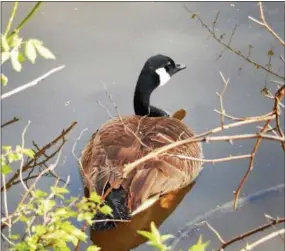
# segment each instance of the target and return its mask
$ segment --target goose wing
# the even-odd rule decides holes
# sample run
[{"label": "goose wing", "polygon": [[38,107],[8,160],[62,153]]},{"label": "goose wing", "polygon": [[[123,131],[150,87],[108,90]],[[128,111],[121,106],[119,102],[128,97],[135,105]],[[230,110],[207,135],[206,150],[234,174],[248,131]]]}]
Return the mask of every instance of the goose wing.
[{"label": "goose wing", "polygon": [[156,118],[148,117],[130,116],[126,117],[115,118],[103,125],[93,136],[82,154],[82,173],[85,185],[88,190],[93,190],[102,195],[106,192],[106,188],[110,187],[114,189],[123,188],[127,193],[127,201],[128,207],[132,213],[145,202],[152,198],[156,198],[164,194],[181,188],[189,184],[195,179],[201,168],[201,163],[180,156],[188,156],[200,158],[202,154],[201,146],[197,143],[193,143],[175,148],[166,153],[144,162],[129,174],[127,178],[123,179],[122,175],[125,164],[130,163],[142,157],[155,149],[176,141],[185,139],[193,136],[194,134],[185,124],[174,118]]}]

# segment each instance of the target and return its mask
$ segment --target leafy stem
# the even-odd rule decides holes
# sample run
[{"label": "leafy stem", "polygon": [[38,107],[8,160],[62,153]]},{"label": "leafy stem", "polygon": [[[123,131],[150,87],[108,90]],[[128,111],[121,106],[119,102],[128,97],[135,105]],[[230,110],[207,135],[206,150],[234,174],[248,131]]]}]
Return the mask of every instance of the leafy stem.
[{"label": "leafy stem", "polygon": [[9,38],[16,33],[18,33],[23,27],[32,17],[37,11],[41,5],[43,3],[41,2],[37,2],[33,8],[28,14],[17,27],[13,32],[9,34],[8,38]]},{"label": "leafy stem", "polygon": [[4,36],[8,36],[7,35],[11,28],[12,24],[13,21],[17,10],[18,6],[19,3],[16,1],[13,6],[13,8],[8,22],[7,26],[5,30]]}]

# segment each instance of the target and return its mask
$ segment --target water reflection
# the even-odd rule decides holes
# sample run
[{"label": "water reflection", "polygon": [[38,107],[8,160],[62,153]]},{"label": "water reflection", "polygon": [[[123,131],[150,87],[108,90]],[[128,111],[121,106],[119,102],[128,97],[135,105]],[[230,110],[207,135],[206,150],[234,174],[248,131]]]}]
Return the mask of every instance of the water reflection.
[{"label": "water reflection", "polygon": [[94,244],[102,248],[101,251],[126,251],[135,248],[145,242],[147,242],[145,238],[137,234],[137,230],[145,230],[149,231],[149,227],[151,222],[153,220],[158,228],[173,212],[182,201],[186,194],[190,192],[196,183],[195,181],[186,187],[176,191],[168,193],[146,210],[134,216],[130,222],[123,222],[118,224],[117,227],[107,231],[96,231],[90,230],[90,238]]}]

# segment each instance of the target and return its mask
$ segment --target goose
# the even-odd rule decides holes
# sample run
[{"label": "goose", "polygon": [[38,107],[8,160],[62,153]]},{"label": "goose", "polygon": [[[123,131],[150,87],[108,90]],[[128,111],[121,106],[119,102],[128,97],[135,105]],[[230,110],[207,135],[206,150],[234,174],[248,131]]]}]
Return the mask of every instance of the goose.
[{"label": "goose", "polygon": [[[104,198],[104,203],[110,206],[113,210],[113,219],[129,220],[139,213],[145,210],[166,194],[186,187],[194,181],[202,169],[202,162],[175,156],[175,155],[198,158],[202,158],[202,147],[200,143],[192,143],[174,148],[139,165],[125,177],[123,174],[126,164],[133,162],[148,154],[155,149],[176,141],[185,139],[195,136],[194,131],[181,120],[184,116],[182,111],[182,117],[178,116],[171,117],[169,113],[157,107],[150,105],[150,98],[153,91],[157,88],[165,85],[173,75],[185,69],[185,65],[176,63],[168,56],[159,54],[151,57],[146,61],[139,75],[135,89],[133,102],[135,115],[115,117],[104,124],[94,133],[82,152],[81,157],[81,168],[86,198],[93,190]],[[104,219],[110,220],[97,222],[92,226],[92,230],[109,230],[117,226],[118,222],[111,221],[110,217],[98,213],[93,220]]]}]

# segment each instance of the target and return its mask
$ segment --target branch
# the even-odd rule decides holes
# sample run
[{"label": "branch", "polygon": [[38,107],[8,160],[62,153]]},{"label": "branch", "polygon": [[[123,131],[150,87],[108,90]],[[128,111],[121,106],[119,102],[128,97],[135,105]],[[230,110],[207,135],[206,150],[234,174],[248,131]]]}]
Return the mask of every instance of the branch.
[{"label": "branch", "polygon": [[[206,136],[223,131],[224,129],[228,129],[244,125],[263,121],[271,119],[273,119],[275,116],[271,114],[271,115],[263,117],[259,117],[254,119],[250,119],[236,122],[224,125],[223,129],[221,126],[205,132],[200,134],[198,134],[190,138],[172,143],[156,149],[149,153],[143,157],[137,160],[132,163],[125,165],[123,176],[123,177],[127,177],[128,174],[135,168],[140,164],[144,163],[143,162],[156,157],[160,154],[179,146],[191,143],[204,141],[208,142],[210,138]],[[240,136],[229,136],[227,137],[221,136],[218,140],[223,140],[236,139],[236,137],[242,137],[242,135],[238,135]],[[217,140],[213,136],[210,140],[213,141]],[[264,137],[259,134],[256,134],[256,137]],[[273,137],[275,136],[268,135],[266,137]],[[252,134],[251,136],[248,138],[252,138]],[[281,141],[285,139],[280,139]],[[223,137],[225,138],[220,138]]]},{"label": "branch", "polygon": [[262,2],[257,3],[259,4],[260,15],[261,21],[259,21],[254,18],[250,16],[248,16],[249,19],[263,27],[265,27],[276,39],[280,42],[282,46],[285,46],[285,43],[284,42],[276,32],[274,31],[273,30],[268,24],[265,18],[263,8]]},{"label": "branch", "polygon": [[[45,151],[52,147],[54,145],[60,140],[61,140],[62,138],[63,142],[55,152],[56,153],[62,148],[65,142],[64,138],[73,128],[77,123],[78,122],[73,122],[67,129],[63,130],[61,134],[52,141],[51,142],[47,144],[38,151],[35,154],[34,159],[31,159],[27,161],[23,167],[23,172],[24,172],[31,168],[34,168],[36,165],[43,164],[43,162],[37,164],[36,162],[33,166],[33,163],[42,155],[44,155]],[[9,189],[14,183],[19,176],[19,170],[14,173],[14,174],[9,180],[6,184],[6,188]],[[49,159],[55,155],[53,153],[50,157],[49,155]],[[3,191],[4,187],[3,185],[1,188],[1,192]]]},{"label": "branch", "polygon": [[6,122],[1,125],[1,128],[5,128],[4,127],[9,125],[20,120],[20,118],[14,117],[14,118]]},{"label": "branch", "polygon": [[4,33],[4,37],[6,37],[11,28],[12,24],[13,21],[18,7],[18,3],[19,5],[18,1],[16,1],[13,6],[13,7],[8,23]]},{"label": "branch", "polygon": [[1,97],[2,100],[20,92],[25,90],[29,88],[37,85],[38,84],[43,80],[54,73],[61,70],[66,66],[64,65],[54,68],[41,76],[32,81],[17,88],[9,92],[3,94]]},{"label": "branch", "polygon": [[42,3],[43,2],[38,2],[28,14],[17,27],[11,34],[9,34],[8,38],[15,34],[16,33],[18,33],[29,20],[35,13],[39,8]]},{"label": "branch", "polygon": [[233,48],[228,44],[222,41],[222,37],[220,37],[203,21],[200,16],[196,14],[191,12],[185,4],[184,3],[184,8],[191,14],[192,14],[193,19],[195,17],[197,17],[202,26],[203,27],[208,30],[208,31],[217,42],[222,45],[226,48],[245,60],[256,67],[257,69],[261,69],[283,80],[285,80],[285,77],[269,69],[265,66],[259,64],[248,56],[246,56],[243,54],[238,50]]},{"label": "branch", "polygon": [[285,233],[285,229],[284,228],[282,229],[277,231],[269,234],[262,238],[251,244],[247,244],[245,248],[244,248],[239,251],[246,251],[251,250],[257,246],[275,237],[279,235],[281,235]]},{"label": "branch", "polygon": [[244,233],[241,235],[237,236],[232,239],[227,241],[223,244],[221,246],[219,249],[219,251],[220,251],[224,250],[227,246],[231,245],[231,244],[244,239],[258,232],[260,232],[273,226],[278,224],[283,223],[285,222],[285,217],[278,219],[273,219],[272,222],[268,223],[249,231]]}]

